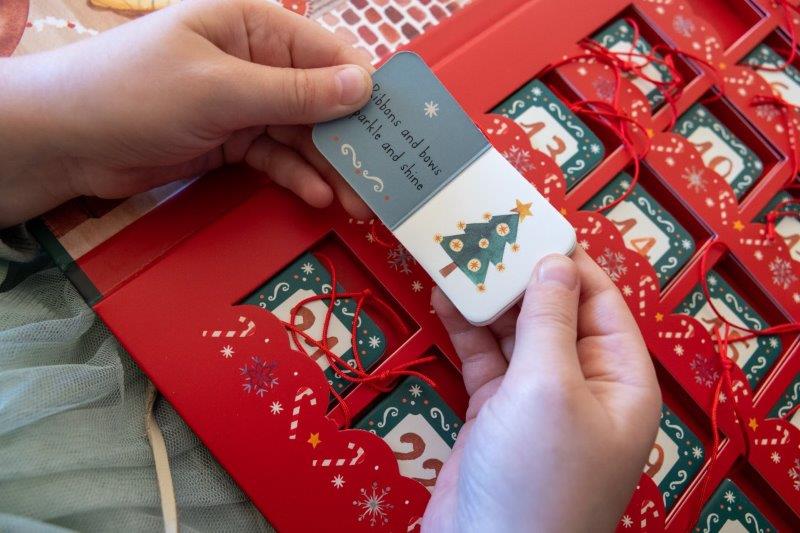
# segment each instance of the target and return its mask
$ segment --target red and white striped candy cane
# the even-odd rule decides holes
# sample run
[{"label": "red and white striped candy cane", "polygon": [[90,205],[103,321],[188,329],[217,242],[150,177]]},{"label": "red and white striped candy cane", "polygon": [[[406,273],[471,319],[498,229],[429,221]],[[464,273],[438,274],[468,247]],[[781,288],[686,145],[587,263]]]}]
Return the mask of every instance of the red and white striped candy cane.
[{"label": "red and white striped candy cane", "polygon": [[306,397],[310,406],[316,405],[317,401],[312,389],[308,387],[304,387],[298,391],[294,399],[294,405],[292,411],[292,416],[289,427],[290,430],[289,439],[292,440],[296,439],[297,430],[299,423],[299,417],[301,410],[301,403]]},{"label": "red and white striped candy cane", "polygon": [[241,323],[245,323],[247,320],[247,326],[243,329],[219,330],[202,330],[202,336],[205,337],[217,338],[222,337],[228,338],[237,337],[246,337],[252,335],[255,328],[255,323],[251,320],[248,321],[245,316],[241,316],[237,319]]},{"label": "red and white striped candy cane", "polygon": [[312,460],[312,466],[329,467],[353,466],[359,463],[364,453],[364,449],[360,446],[356,447],[355,443],[349,442],[347,446],[349,450],[355,450],[355,454],[350,458],[334,458],[316,459]]}]

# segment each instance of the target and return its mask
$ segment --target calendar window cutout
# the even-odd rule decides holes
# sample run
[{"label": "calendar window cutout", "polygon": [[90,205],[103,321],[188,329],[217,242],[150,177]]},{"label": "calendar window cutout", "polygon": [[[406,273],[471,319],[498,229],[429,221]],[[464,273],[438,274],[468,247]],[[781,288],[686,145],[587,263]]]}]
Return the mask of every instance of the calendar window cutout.
[{"label": "calendar window cutout", "polygon": [[[791,47],[790,42],[774,31],[747,54],[743,58],[739,63],[753,68],[785,101],[794,106],[800,107],[800,61],[797,57],[791,64],[785,65]],[[768,113],[773,112],[765,108],[763,112]]]},{"label": "calendar window cutout", "polygon": [[[722,49],[727,50],[743,37],[752,31],[764,15],[761,9],[755,6],[753,2],[746,0],[686,0],[695,14],[700,20],[714,22],[711,26],[720,36]],[[696,50],[703,51],[702,43],[698,42],[697,47],[690,43]]]},{"label": "calendar window cutout", "polygon": [[[293,323],[300,332],[296,337],[287,331],[292,347],[314,359],[326,376],[330,385],[337,394],[345,394],[353,388],[354,382],[336,368],[320,345],[330,305],[330,298],[311,300],[307,299],[331,293],[334,274],[338,293],[370,291],[361,311],[356,317],[356,298],[342,298],[334,299],[328,322],[326,344],[329,350],[353,368],[358,366],[354,351],[355,345],[362,368],[368,372],[388,357],[419,328],[355,256],[334,234],[321,241],[282,268],[263,285],[240,303],[254,305],[273,314],[284,323]],[[381,299],[386,305],[374,305],[375,298]],[[356,339],[353,343],[353,326],[356,320]]]},{"label": "calendar window cutout", "polygon": [[[689,213],[679,200],[675,198],[647,166],[643,165],[640,171],[639,181],[633,185],[633,189],[621,202],[601,212],[620,232],[627,247],[645,257],[655,270],[662,289],[679,274],[698,248],[711,237],[706,228]],[[608,205],[628,192],[632,184],[631,169],[619,174],[584,205],[583,210],[596,210]]]},{"label": "calendar window cutout", "polygon": [[[769,298],[730,255],[726,254],[707,274],[707,284],[714,306],[725,319],[735,326],[730,329],[729,338],[733,340],[748,335],[744,328],[760,330],[773,325],[786,323],[790,320],[776,308]],[[755,390],[791,345],[796,337],[764,335],[751,339],[732,342],[728,344],[729,356],[743,371],[750,386]],[[715,329],[724,329],[725,324],[714,312],[702,291],[701,285],[697,283],[674,311],[692,316],[716,339]],[[712,373],[707,373],[699,363],[694,369],[696,381],[704,386],[715,382]]]},{"label": "calendar window cutout", "polygon": [[777,234],[783,239],[789,250],[791,257],[796,261],[800,261],[800,203],[796,204],[790,203],[799,200],[795,195],[785,190],[783,190],[772,198],[765,208],[759,214],[755,220],[762,223],[767,223],[767,215],[773,211],[778,211],[790,213],[797,213],[797,216],[786,215],[776,219],[774,228]]},{"label": "calendar window cutout", "polygon": [[678,119],[672,131],[686,138],[697,150],[705,166],[714,171],[730,185],[737,198],[741,201],[754,187],[762,176],[768,173],[783,157],[750,123],[746,121],[726,99],[709,92],[698,102],[689,107]]}]

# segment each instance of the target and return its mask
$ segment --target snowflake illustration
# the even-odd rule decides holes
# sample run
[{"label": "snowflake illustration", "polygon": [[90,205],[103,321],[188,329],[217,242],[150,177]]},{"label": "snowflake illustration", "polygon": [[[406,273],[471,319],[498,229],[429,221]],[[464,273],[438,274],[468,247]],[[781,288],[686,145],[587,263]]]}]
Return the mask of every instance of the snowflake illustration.
[{"label": "snowflake illustration", "polygon": [[625,264],[625,255],[621,252],[616,252],[607,247],[606,247],[602,255],[597,257],[596,260],[597,264],[601,267],[614,282],[619,281],[623,275],[627,273],[628,268]]},{"label": "snowflake illustration", "polygon": [[341,489],[344,485],[345,481],[342,475],[340,474],[335,476],[334,476],[332,480],[331,481],[332,485],[337,489]]},{"label": "snowflake illustration", "polygon": [[584,250],[588,250],[590,246],[589,242],[586,240],[584,239],[580,241],[579,244]]},{"label": "snowflake illustration", "polygon": [[369,346],[372,348],[376,348],[380,346],[381,342],[380,338],[374,335],[369,337],[368,342]]},{"label": "snowflake illustration", "polygon": [[683,239],[681,242],[681,246],[685,249],[687,250],[691,249],[692,245],[691,241],[687,239]]},{"label": "snowflake illustration", "polygon": [[416,280],[412,283],[411,287],[413,292],[418,292],[422,291],[423,287],[423,285],[420,281]]},{"label": "snowflake illustration", "polygon": [[691,36],[695,29],[695,25],[693,21],[687,18],[682,15],[678,15],[673,18],[672,26],[674,30],[685,37],[691,37]]},{"label": "snowflake illustration", "polygon": [[590,145],[589,149],[591,153],[596,154],[600,153],[601,149],[600,145],[596,143],[594,143]]},{"label": "snowflake illustration", "polygon": [[797,276],[794,274],[792,265],[787,261],[781,258],[775,258],[768,266],[771,274],[773,283],[785,290],[793,283],[797,280]]},{"label": "snowflake illustration", "polygon": [[520,148],[514,145],[507,150],[502,152],[502,155],[520,172],[526,172],[532,170],[534,167],[531,157],[531,152]]},{"label": "snowflake illustration", "polygon": [[627,514],[622,517],[621,522],[624,528],[631,528],[633,524],[633,519]]},{"label": "snowflake illustration", "polygon": [[773,463],[777,464],[780,463],[781,458],[780,454],[776,451],[773,451],[770,457]]},{"label": "snowflake illustration", "polygon": [[787,472],[789,477],[793,480],[793,487],[795,491],[800,491],[800,459],[796,458],[795,457],[793,465],[789,468]]},{"label": "snowflake illustration", "polygon": [[724,392],[720,392],[719,397],[719,401],[720,403],[724,403],[727,401],[727,397],[725,393]]},{"label": "snowflake illustration", "polygon": [[394,506],[386,501],[387,496],[392,488],[388,487],[379,489],[378,481],[373,481],[369,489],[360,488],[361,498],[353,501],[353,505],[357,507],[361,513],[358,518],[359,523],[369,519],[370,526],[381,525],[385,525],[389,523],[389,517],[388,512],[392,510]]},{"label": "snowflake illustration", "polygon": [[696,446],[692,448],[692,456],[696,459],[700,459],[703,455],[703,451],[701,447],[697,446]]},{"label": "snowflake illustration", "polygon": [[756,114],[767,122],[771,122],[778,117],[781,113],[776,106],[769,104],[764,104],[756,106]]},{"label": "snowflake illustration", "polygon": [[719,373],[717,368],[712,359],[704,355],[697,353],[689,365],[695,375],[695,382],[706,387],[711,388],[719,378]]},{"label": "snowflake illustration", "polygon": [[254,392],[257,396],[263,396],[268,391],[278,385],[278,379],[274,372],[277,367],[277,363],[275,361],[268,363],[256,356],[252,356],[250,364],[246,364],[239,370],[244,379],[243,387],[246,393]]},{"label": "snowflake illustration", "polygon": [[389,250],[387,256],[387,260],[390,266],[395,270],[405,274],[410,274],[412,265],[416,265],[416,261],[410,253],[402,245],[398,244],[397,246]]},{"label": "snowflake illustration", "polygon": [[735,502],[736,498],[735,494],[731,491],[729,490],[724,493],[724,497],[726,501],[730,504],[732,504]]},{"label": "snowflake illustration", "polygon": [[301,267],[302,271],[306,274],[309,275],[314,272],[314,266],[309,262],[305,262]]},{"label": "snowflake illustration", "polygon": [[684,349],[682,345],[678,344],[676,344],[673,350],[676,355],[681,356],[684,354]]},{"label": "snowflake illustration", "polygon": [[763,252],[762,254],[761,250],[756,250],[754,253],[754,258],[759,261],[763,260]]},{"label": "snowflake illustration", "polygon": [[596,78],[592,83],[593,88],[601,100],[611,101],[613,99],[616,88],[616,84],[615,80],[605,77]]},{"label": "snowflake illustration", "polygon": [[707,181],[703,178],[702,171],[696,167],[693,166],[681,177],[687,181],[687,187],[695,193],[706,190]]},{"label": "snowflake illustration", "polygon": [[708,285],[715,286],[718,284],[718,279],[713,275],[708,275],[707,278]]},{"label": "snowflake illustration", "polygon": [[769,344],[772,349],[773,347],[773,349],[778,347],[778,339],[775,337],[770,337],[768,341]]},{"label": "snowflake illustration", "polygon": [[225,345],[220,351],[220,352],[223,357],[228,359],[232,357],[235,352],[234,348],[229,345]]},{"label": "snowflake illustration", "polygon": [[424,111],[425,115],[429,118],[433,118],[438,116],[439,108],[439,104],[432,101],[425,103]]},{"label": "snowflake illustration", "polygon": [[422,395],[422,390],[420,386],[416,384],[414,384],[409,388],[409,392],[412,396],[416,398]]},{"label": "snowflake illustration", "polygon": [[542,90],[538,87],[535,87],[531,89],[531,93],[536,96],[540,96],[542,94]]},{"label": "snowflake illustration", "polygon": [[365,236],[367,241],[370,243],[373,243],[375,239],[374,235],[371,233],[367,233]]},{"label": "snowflake illustration", "polygon": [[632,295],[633,291],[630,285],[624,285],[621,290],[624,296],[628,297]]},{"label": "snowflake illustration", "polygon": [[271,414],[275,415],[280,414],[283,410],[284,409],[280,401],[274,401],[270,406],[270,410]]}]

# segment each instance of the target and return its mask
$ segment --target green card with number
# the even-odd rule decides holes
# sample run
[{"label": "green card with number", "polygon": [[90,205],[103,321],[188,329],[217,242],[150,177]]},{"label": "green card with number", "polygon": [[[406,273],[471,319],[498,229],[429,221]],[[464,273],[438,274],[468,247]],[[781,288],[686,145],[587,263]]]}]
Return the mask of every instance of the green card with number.
[{"label": "green card with number", "polygon": [[[756,338],[729,344],[729,355],[744,372],[750,386],[755,388],[781,353],[781,342],[778,336],[761,336]],[[712,270],[707,275],[707,283],[714,306],[726,320],[738,326],[756,330],[764,329],[769,325],[716,271]],[[702,288],[698,285],[677,308],[675,312],[687,314],[695,318],[713,335],[716,328],[723,328],[724,324],[714,312],[703,294]],[[696,381],[704,386],[713,387],[719,377],[716,368],[709,368],[703,365],[705,360],[697,356],[694,362],[690,362]],[[747,332],[737,328],[731,328],[729,335],[731,339],[747,335]]]},{"label": "green card with number", "polygon": [[662,405],[661,419],[657,436],[652,448],[644,471],[657,485],[663,496],[665,507],[669,509],[694,478],[703,463],[704,457],[704,449],[702,443],[697,437],[666,405]]},{"label": "green card with number", "polygon": [[784,418],[790,414],[789,422],[800,429],[800,409],[796,406],[800,405],[800,374],[797,374],[791,383],[787,387],[777,402],[770,411],[768,418]]},{"label": "green card with number", "polygon": [[755,221],[759,222],[766,223],[766,218],[768,213],[775,210],[780,211],[797,213],[799,216],[781,216],[776,221],[775,230],[783,239],[789,249],[792,259],[800,262],[800,204],[787,204],[795,198],[787,191],[782,191],[771,200],[767,205],[759,214]]},{"label": "green card with number", "polygon": [[703,509],[694,530],[703,533],[727,533],[732,532],[755,533],[773,533],[777,530],[746,496],[736,484],[729,479],[724,479],[718,488],[711,497]]},{"label": "green card with number", "polygon": [[555,95],[545,84],[538,80],[532,80],[492,111],[512,119],[520,125],[530,140],[532,147],[552,157],[564,173],[568,189],[582,179],[604,158],[604,147],[599,138],[571,111]]},{"label": "green card with number", "polygon": [[433,389],[425,382],[415,377],[409,377],[403,381],[354,426],[369,431],[384,439],[397,457],[400,474],[416,479],[432,491],[442,465],[449,456],[463,422]]},{"label": "green card with number", "polygon": [[673,130],[674,132],[683,136],[697,148],[705,165],[718,174],[730,184],[738,199],[755,184],[763,169],[763,164],[756,154],[748,147],[703,105],[698,103],[694,105],[679,118]]},{"label": "green card with number", "polygon": [[[626,20],[618,20],[605,28],[591,38],[611,52],[617,54],[621,59],[629,61],[633,64],[641,67],[642,76],[637,76],[631,73],[626,74],[628,78],[646,96],[652,108],[656,109],[665,99],[664,95],[659,88],[652,80],[665,83],[671,81],[672,77],[668,67],[661,62],[650,62],[646,59],[637,55],[648,55],[652,54],[652,48],[648,41],[639,35],[636,41],[636,45],[634,50],[634,29]],[[613,91],[613,85],[607,89]],[[604,96],[613,97],[613,93]]]},{"label": "green card with number", "polygon": [[[654,268],[662,287],[683,267],[695,250],[695,243],[688,231],[645,190],[640,184],[636,184],[630,194],[622,201],[603,213],[620,231],[627,247],[645,257]],[[618,175],[584,206],[584,210],[595,210],[610,204],[630,189],[631,176],[623,172]]]},{"label": "green card with number", "polygon": [[[322,263],[311,253],[307,252],[247,298],[243,303],[256,305],[271,312],[285,323],[290,321],[292,309],[308,297],[329,293],[331,289],[331,275]],[[335,300],[327,334],[328,348],[354,368],[356,364],[352,347],[352,328],[356,303],[350,299]],[[383,354],[386,345],[384,333],[365,312],[359,314],[357,342],[361,363],[366,370],[372,367]],[[322,339],[324,321],[328,310],[329,300],[314,300],[297,309],[295,325],[312,339],[318,341]],[[322,350],[300,337],[300,346],[292,346],[307,354],[318,363],[337,392],[342,393],[352,384],[334,371]],[[337,285],[337,292],[346,291],[341,285]]]},{"label": "green card with number", "polygon": [[[763,79],[789,103],[795,107],[800,106],[800,71],[791,64],[787,65],[785,59],[769,46],[761,43],[743,59],[742,63],[754,68]],[[763,112],[780,112],[775,109],[770,110],[765,107]]]}]

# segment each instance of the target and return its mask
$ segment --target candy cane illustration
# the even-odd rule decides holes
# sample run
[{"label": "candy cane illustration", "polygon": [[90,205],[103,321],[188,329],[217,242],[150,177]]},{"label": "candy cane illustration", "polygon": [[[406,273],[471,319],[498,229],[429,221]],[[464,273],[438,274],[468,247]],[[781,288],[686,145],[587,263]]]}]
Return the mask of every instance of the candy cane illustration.
[{"label": "candy cane illustration", "polygon": [[551,188],[551,184],[555,183],[554,187],[557,189],[561,189],[561,183],[558,175],[554,174],[550,174],[544,179],[543,186],[543,194],[546,196],[550,194]]},{"label": "candy cane illustration", "polygon": [[347,465],[348,466],[354,466],[360,462],[364,454],[364,449],[360,446],[356,447],[355,443],[349,441],[347,448],[350,450],[356,449],[355,454],[351,459],[343,458],[328,458],[320,460],[316,459],[312,460],[312,466],[317,467],[328,467],[332,466],[339,467]]},{"label": "candy cane illustration", "polygon": [[658,518],[659,514],[655,504],[652,500],[648,500],[644,502],[640,512],[641,516],[640,526],[643,530],[647,525],[647,513],[653,518]]},{"label": "candy cane illustration", "polygon": [[599,234],[602,228],[600,221],[591,216],[586,220],[590,223],[594,223],[590,230],[590,228],[582,227],[577,230],[580,235],[590,234],[594,235]]},{"label": "candy cane illustration", "polygon": [[741,396],[748,396],[748,392],[744,384],[741,380],[737,380],[731,387],[731,391],[734,395],[734,401],[738,403],[739,399],[738,397],[738,393],[740,390],[742,391]]},{"label": "candy cane illustration", "polygon": [[784,445],[788,442],[789,438],[789,431],[787,428],[783,428],[776,426],[776,431],[782,431],[782,436],[780,439],[777,437],[771,438],[754,439],[754,444],[762,446],[774,446],[779,444]]},{"label": "candy cane illustration", "polygon": [[658,338],[669,339],[687,339],[693,337],[695,328],[693,323],[685,319],[680,319],[680,326],[686,329],[685,330],[679,331],[658,331]]},{"label": "candy cane illustration", "polygon": [[[202,336],[205,337],[218,338],[223,336],[227,338],[238,337],[246,337],[252,335],[255,328],[255,322],[249,319],[245,329],[237,330],[232,329],[230,330],[213,330],[209,332],[209,330],[202,330]],[[248,319],[244,316],[240,316],[237,320],[241,323],[243,323]]]},{"label": "candy cane illustration", "polygon": [[657,287],[653,280],[652,276],[646,275],[641,278],[639,284],[639,289],[638,293],[639,299],[639,312],[640,316],[644,317],[646,313],[645,312],[646,302],[645,298],[648,288],[651,290],[657,290]]},{"label": "candy cane illustration", "polygon": [[301,409],[301,402],[304,398],[308,398],[308,402],[310,406],[315,406],[317,402],[312,389],[308,387],[301,388],[296,395],[294,401],[294,406],[292,410],[292,416],[289,428],[290,430],[289,439],[292,440],[296,439],[296,431],[299,424],[299,416]]},{"label": "candy cane illustration", "polygon": [[718,200],[720,212],[720,217],[724,225],[726,225],[727,213],[727,206],[733,203],[733,198],[730,189],[726,189],[721,191],[718,197]]}]

